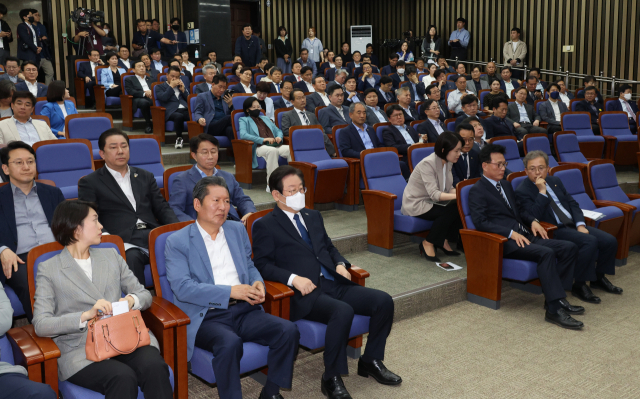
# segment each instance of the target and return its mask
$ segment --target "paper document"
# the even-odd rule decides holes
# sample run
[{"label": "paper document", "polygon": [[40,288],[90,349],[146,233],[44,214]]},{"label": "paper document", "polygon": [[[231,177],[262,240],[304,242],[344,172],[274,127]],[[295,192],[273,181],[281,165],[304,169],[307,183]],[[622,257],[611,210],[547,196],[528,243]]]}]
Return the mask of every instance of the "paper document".
[{"label": "paper document", "polygon": [[589,218],[595,221],[597,221],[605,217],[606,216],[602,213],[588,210],[582,209],[583,215],[584,216]]},{"label": "paper document", "polygon": [[462,269],[462,267],[450,262],[441,262],[443,263],[436,262],[436,265],[442,269],[446,271],[451,271],[458,270]]},{"label": "paper document", "polygon": [[112,302],[112,308],[113,316],[115,316],[126,313],[129,311],[129,302],[127,301],[122,301],[120,302]]}]

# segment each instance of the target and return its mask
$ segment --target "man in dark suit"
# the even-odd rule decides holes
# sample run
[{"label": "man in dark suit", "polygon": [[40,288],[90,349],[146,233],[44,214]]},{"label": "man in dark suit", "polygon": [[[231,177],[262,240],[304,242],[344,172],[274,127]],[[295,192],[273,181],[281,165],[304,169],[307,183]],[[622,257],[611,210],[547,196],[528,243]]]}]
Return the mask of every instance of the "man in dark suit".
[{"label": "man in dark suit", "polygon": [[204,82],[198,83],[200,84],[195,85],[194,89],[193,94],[197,94],[209,92],[211,90],[212,80],[215,75],[217,70],[215,66],[208,64],[203,67],[202,72],[204,78]]},{"label": "man in dark suit", "polygon": [[[180,61],[176,59],[169,61],[169,66],[175,66],[180,69],[181,74],[180,78],[183,82],[187,88],[189,87],[191,82],[193,81],[193,77],[191,73],[187,70],[182,68],[181,61]],[[176,57],[180,57],[180,55],[176,55]]]},{"label": "man in dark suit", "polygon": [[583,323],[572,318],[571,315],[584,313],[584,308],[580,306],[573,306],[567,301],[565,291],[571,288],[575,268],[581,269],[585,265],[576,265],[576,261],[578,249],[576,245],[567,241],[549,239],[545,230],[536,219],[528,215],[520,214],[514,191],[510,183],[504,179],[506,164],[503,147],[496,144],[486,144],[480,152],[480,161],[482,162],[483,176],[469,191],[468,196],[470,214],[476,230],[497,234],[509,239],[503,244],[503,258],[531,261],[537,263],[537,273],[545,299],[545,321],[570,329],[579,329],[583,327]]},{"label": "man in dark suit", "polygon": [[551,83],[547,89],[549,96],[548,100],[539,104],[538,112],[541,120],[548,123],[547,128],[550,143],[553,145],[553,135],[555,132],[562,131],[561,122],[561,114],[569,111],[566,105],[560,98],[560,87],[555,83]]},{"label": "man in dark suit", "polygon": [[392,79],[388,76],[382,76],[380,80],[380,84],[377,90],[378,92],[378,105],[382,110],[384,107],[387,103],[391,103],[398,102],[393,91],[393,83]]},{"label": "man in dark suit", "polygon": [[58,204],[65,200],[64,196],[59,188],[34,181],[37,173],[35,161],[35,152],[32,147],[21,141],[13,141],[4,148],[1,154],[2,169],[9,179],[9,184],[0,187],[0,242],[0,259],[3,271],[0,275],[0,282],[9,286],[13,289],[21,303],[29,322],[33,318],[27,275],[27,257],[30,250],[36,246],[55,241],[50,226],[54,211]]},{"label": "man in dark suit", "polygon": [[524,153],[522,140],[524,136],[519,134],[515,129],[521,125],[513,121],[506,117],[508,110],[508,102],[503,99],[497,99],[492,103],[494,114],[485,120],[485,122],[489,129],[486,134],[486,139],[488,140],[494,137],[509,136],[517,139],[520,156],[524,156]]},{"label": "man in dark suit", "polygon": [[288,108],[292,107],[292,99],[291,95],[293,88],[293,83],[287,80],[286,80],[281,83],[281,92],[282,96],[277,98],[273,101],[274,109],[277,110],[283,108]]},{"label": "man in dark suit", "polygon": [[325,77],[326,82],[331,82],[335,80],[336,74],[338,70],[342,69],[343,63],[343,59],[341,55],[336,55],[334,58],[334,63],[335,67],[330,69],[326,70],[324,77]]},{"label": "man in dark suit", "polygon": [[307,66],[311,68],[312,68],[312,70],[313,76],[317,76],[317,68],[315,62],[309,59],[308,54],[308,49],[304,48],[302,48],[300,52],[300,58],[295,62],[299,63],[301,68]]},{"label": "man in dark suit", "polygon": [[[304,319],[326,324],[324,362],[325,368],[321,383],[322,393],[330,398],[350,398],[341,378],[341,374],[348,374],[346,351],[353,315],[357,314],[371,316],[366,350],[358,363],[358,374],[365,377],[372,376],[381,384],[398,385],[403,381],[400,377],[386,369],[383,362],[386,340],[392,325],[394,309],[393,301],[389,295],[381,291],[363,287],[353,283],[348,269],[352,266],[335,248],[326,232],[320,212],[304,208],[306,188],[302,171],[287,165],[278,167],[270,176],[269,183],[277,207],[255,223],[253,229],[253,243],[254,262],[264,279],[276,281],[294,288],[294,295],[291,299],[291,321]],[[353,104],[364,111],[363,105]]]},{"label": "man in dark suit", "polygon": [[[0,18],[0,41],[2,41],[2,45],[0,49],[0,65],[5,65],[6,60],[10,55],[10,43],[13,42],[13,36],[9,24],[2,18]],[[5,5],[0,6],[0,13],[3,17],[7,15],[8,11]]]},{"label": "man in dark suit", "polygon": [[175,66],[171,66],[168,73],[166,83],[156,86],[155,98],[157,99],[161,106],[165,108],[165,122],[169,121],[173,121],[175,132],[176,130],[176,139],[175,148],[182,148],[183,143],[182,134],[184,130],[184,122],[189,121],[190,117],[188,109],[187,99],[189,94],[181,77],[180,69]]},{"label": "man in dark suit", "polygon": [[480,121],[480,123],[484,125],[484,120],[478,116],[481,115],[485,115],[481,112],[479,112],[479,101],[477,97],[473,94],[469,94],[461,99],[461,105],[463,114],[456,118],[455,125],[456,127],[466,119],[472,117]]},{"label": "man in dark suit", "polygon": [[195,107],[193,111],[195,121],[200,125],[204,127],[203,132],[213,136],[226,136],[230,141],[235,139],[232,127],[232,122],[230,114],[232,107],[232,99],[230,94],[223,98],[227,85],[227,79],[223,74],[217,74],[212,79],[211,90],[205,93],[198,94]]},{"label": "man in dark suit", "polygon": [[294,87],[299,89],[306,93],[309,92],[313,92],[316,78],[321,78],[323,82],[325,82],[324,77],[320,76],[313,76],[312,68],[308,67],[303,67],[300,71],[301,80],[295,83],[294,82]]},{"label": "man in dark suit", "polygon": [[532,106],[535,106],[535,101],[544,99],[543,95],[543,91],[542,91],[537,88],[539,83],[538,79],[534,76],[529,76],[526,80],[526,88],[527,90],[526,103]]},{"label": "man in dark suit", "polygon": [[195,220],[198,214],[194,208],[192,192],[195,186],[204,176],[219,176],[225,179],[229,193],[230,207],[228,218],[232,220],[239,221],[246,225],[246,220],[251,214],[256,212],[255,206],[250,197],[245,194],[232,174],[216,168],[219,151],[219,141],[214,137],[207,134],[201,134],[190,139],[190,155],[197,162],[192,168],[179,174],[174,180],[170,194],[169,204],[180,221]]},{"label": "man in dark suit", "polygon": [[[281,122],[281,130],[285,136],[289,136],[289,130],[291,127],[298,126],[321,125],[313,112],[306,110],[306,102],[307,100],[302,91],[298,89],[294,89],[291,94],[293,102],[293,110],[284,113]],[[330,156],[335,157],[336,155],[336,150],[330,138],[324,132],[324,143],[326,151]]]},{"label": "man in dark suit", "polygon": [[344,105],[349,106],[355,102],[363,102],[364,98],[363,94],[357,92],[357,79],[353,76],[347,77],[343,86],[344,92]]},{"label": "man in dark suit", "polygon": [[25,61],[22,65],[23,73],[25,77],[25,80],[16,84],[16,91],[30,91],[36,98],[41,97],[46,97],[48,89],[48,86],[43,83],[37,82],[38,72],[38,66],[32,61]]},{"label": "man in dark suit", "polygon": [[536,77],[537,81],[536,90],[543,92],[547,90],[548,86],[549,83],[542,80],[541,77],[541,72],[540,68],[534,67],[529,71],[529,75],[532,76]]},{"label": "man in dark suit", "polygon": [[130,57],[130,52],[128,46],[124,45],[121,45],[118,52],[119,59],[118,62],[118,67],[125,69],[127,72],[130,69],[134,68],[132,61],[129,57]]},{"label": "man in dark suit", "polygon": [[364,101],[366,105],[366,124],[369,126],[373,126],[378,123],[383,123],[388,122],[388,118],[386,114],[383,109],[378,106],[379,97],[377,89],[373,88],[368,88],[364,93]]},{"label": "man in dark suit", "polygon": [[34,19],[31,9],[22,9],[19,13],[19,17],[23,22],[18,25],[17,30],[18,40],[17,57],[22,61],[32,61],[38,65],[40,58],[40,54],[42,50],[42,44],[40,39],[36,33],[32,24]]},{"label": "man in dark suit", "polygon": [[343,105],[344,99],[344,93],[342,87],[335,85],[331,85],[327,92],[331,104],[329,105],[319,113],[319,121],[323,128],[326,135],[331,134],[333,126],[339,125],[350,124],[351,120],[349,116],[349,108]]},{"label": "man in dark suit", "polygon": [[86,107],[91,108],[95,105],[95,97],[93,89],[96,83],[96,75],[95,71],[97,66],[104,65],[104,62],[100,58],[100,53],[96,50],[91,50],[89,56],[90,63],[81,63],[78,68],[77,77],[84,79],[85,83],[85,89],[89,91],[89,101],[86,102]]},{"label": "man in dark suit", "polygon": [[[276,66],[272,66],[269,70],[269,76],[271,80],[270,87],[270,93],[281,93],[283,84],[282,75],[282,69]],[[269,66],[267,64],[267,69]]]},{"label": "man in dark suit", "polygon": [[[302,79],[301,75],[301,71],[302,67],[300,62],[295,60],[292,64],[291,71],[292,69],[292,75],[286,76],[283,81],[289,81],[293,84],[297,83],[299,81],[298,78]],[[312,71],[312,77],[313,75],[313,69],[311,69]]]},{"label": "man in dark suit", "polygon": [[511,91],[520,87],[519,82],[511,77],[512,76],[511,67],[504,67],[501,71],[500,78],[501,76],[500,83],[500,88],[506,93],[507,97],[511,98]]},{"label": "man in dark suit", "polygon": [[598,123],[598,119],[599,113],[603,111],[604,107],[602,103],[597,101],[596,97],[597,93],[595,86],[590,86],[585,89],[584,97],[586,98],[584,100],[580,101],[576,104],[576,111],[581,112],[587,112],[590,114],[592,129],[594,135],[600,135],[600,128]]},{"label": "man in dark suit", "polygon": [[626,84],[622,84],[618,89],[619,95],[618,101],[611,101],[611,111],[617,111],[626,112],[628,116],[630,130],[635,134],[637,134],[637,114],[640,110],[634,101],[631,101],[632,95],[632,89],[630,85]]},{"label": "man in dark suit", "polygon": [[389,75],[397,72],[397,70],[396,66],[398,62],[399,56],[395,53],[391,53],[389,56],[389,64],[382,68],[381,73],[382,76],[389,76]]},{"label": "man in dark suit", "polygon": [[399,154],[407,156],[408,148],[412,145],[428,141],[426,137],[421,137],[415,129],[408,124],[405,124],[405,114],[402,108],[398,105],[392,105],[387,109],[386,113],[391,124],[383,129],[382,135],[384,146],[397,148]]},{"label": "man in dark suit", "polygon": [[[164,68],[168,66],[167,62],[162,59],[162,54],[159,48],[152,48],[149,50],[150,58],[150,64],[151,68],[156,70],[158,74],[163,73]],[[135,33],[134,35],[134,41],[135,39]]]},{"label": "man in dark suit", "polygon": [[357,91],[365,91],[369,88],[376,88],[380,85],[381,76],[377,75],[373,75],[373,71],[370,63],[363,63],[362,72],[363,76],[357,77],[360,75],[355,75],[357,79]]},{"label": "man in dark suit", "polygon": [[179,221],[175,214],[160,192],[153,174],[143,169],[128,166],[129,156],[129,137],[117,128],[111,128],[102,133],[98,141],[100,155],[105,161],[105,166],[82,178],[78,183],[78,198],[85,201],[94,202],[98,205],[100,222],[104,227],[103,232],[120,236],[125,244],[127,264],[142,285],[153,283],[145,281],[144,271],[145,265],[149,264],[148,245],[148,237],[151,230],[157,227]]},{"label": "man in dark suit", "polygon": [[13,83],[16,84],[24,81],[24,76],[20,69],[20,60],[17,58],[12,56],[8,56],[4,64],[5,72],[4,74],[0,74],[0,81],[5,80],[9,80]]},{"label": "man in dark suit", "polygon": [[405,113],[405,120],[409,123],[419,119],[418,111],[414,107],[414,102],[412,101],[411,92],[409,87],[405,86],[398,88],[395,92],[398,103]]},{"label": "man in dark suit", "polygon": [[405,73],[410,84],[405,84],[404,86],[408,87],[413,106],[415,107],[415,102],[419,102],[424,100],[425,92],[425,87],[424,83],[419,81],[417,72],[415,67],[411,66],[407,66]]},{"label": "man in dark suit", "polygon": [[146,67],[143,61],[139,60],[134,63],[135,76],[125,79],[125,89],[127,93],[133,97],[132,104],[132,113],[135,114],[139,108],[140,109],[146,122],[146,133],[151,133],[153,130],[151,119],[150,107],[153,105],[151,88],[153,81],[150,77],[146,75]]},{"label": "man in dark suit", "polygon": [[578,247],[577,265],[585,265],[581,270],[576,270],[574,277],[575,281],[572,287],[572,294],[585,302],[594,303],[600,303],[601,299],[594,295],[585,282],[590,281],[591,287],[601,289],[613,294],[622,294],[622,289],[613,285],[604,275],[615,275],[615,257],[618,244],[616,238],[610,234],[594,227],[586,226],[582,211],[579,205],[566,190],[561,180],[553,176],[548,176],[548,156],[544,152],[536,150],[528,153],[523,160],[528,179],[524,180],[516,191],[516,195],[519,212],[526,219],[535,219],[558,226],[554,234],[554,239],[572,242]]},{"label": "man in dark suit", "polygon": [[401,60],[399,60],[396,64],[396,72],[389,75],[392,78],[393,82],[393,86],[394,90],[399,88],[401,83],[406,81],[408,80],[405,71],[405,62]]},{"label": "man in dark suit", "polygon": [[426,117],[425,122],[418,124],[417,131],[420,135],[424,136],[426,135],[428,143],[435,143],[439,135],[445,131],[442,121],[439,119],[440,111],[439,106],[437,101],[433,99],[428,99],[423,104],[421,108]]},{"label": "man in dark suit", "polygon": [[330,105],[330,101],[327,95],[326,90],[327,87],[325,79],[321,76],[317,76],[313,78],[312,77],[312,81],[314,92],[313,92],[307,96],[306,109],[311,112],[314,112],[317,107]]},{"label": "man in dark suit", "polygon": [[256,93],[257,91],[255,86],[253,83],[253,79],[252,70],[247,67],[242,67],[240,75],[240,82],[230,88],[233,93]]},{"label": "man in dark suit", "polygon": [[[427,97],[427,99],[433,99],[438,104],[439,112],[438,119],[443,122],[450,117],[450,113],[443,98],[439,85],[434,83],[425,88],[425,94]],[[424,101],[419,110],[419,119],[426,120],[425,105]],[[436,71],[437,74],[440,71]]]},{"label": "man in dark suit", "polygon": [[474,138],[475,134],[473,126],[467,123],[462,123],[456,127],[456,131],[463,139],[465,143],[461,150],[461,155],[456,163],[452,166],[453,186],[457,185],[461,181],[481,177],[482,173],[482,170],[479,157],[479,152],[474,149]]},{"label": "man in dark suit", "polygon": [[540,126],[540,116],[535,111],[533,106],[527,102],[528,97],[527,88],[521,87],[515,91],[516,101],[508,104],[507,118],[520,124],[520,127],[516,127],[516,135],[524,137],[528,133],[540,133],[547,134],[547,130],[541,127]]},{"label": "man in dark suit", "polygon": [[380,74],[380,70],[370,58],[369,56],[365,54],[362,58],[362,61],[359,67],[354,70],[353,76],[358,77],[359,75],[364,73],[364,64],[366,63],[371,65],[372,71],[373,73],[377,73]]},{"label": "man in dark suit", "polygon": [[[338,144],[342,158],[343,157],[360,159],[360,153],[366,149],[377,148],[385,146],[378,140],[376,133],[371,126],[365,125],[366,117],[366,106],[361,103],[355,103],[350,106],[349,113],[352,123],[342,130],[340,136]],[[399,161],[400,168],[403,176],[407,180],[410,176],[410,170],[405,162]]]}]

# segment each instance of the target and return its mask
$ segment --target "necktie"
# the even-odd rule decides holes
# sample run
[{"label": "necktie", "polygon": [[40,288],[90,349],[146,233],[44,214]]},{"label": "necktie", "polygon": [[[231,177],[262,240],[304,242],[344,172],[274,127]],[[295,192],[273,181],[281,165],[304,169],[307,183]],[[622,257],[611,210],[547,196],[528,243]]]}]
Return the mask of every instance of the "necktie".
[{"label": "necktie", "polygon": [[302,81],[301,80],[301,76],[298,76],[297,79],[298,82]]},{"label": "necktie", "polygon": [[[496,183],[496,188],[501,196],[504,200],[508,207],[511,209],[511,206],[508,201],[505,193],[502,191],[500,182]],[[518,222],[519,228],[519,233],[523,233],[527,234],[529,233],[527,229],[519,223]]]},{"label": "necktie", "polygon": [[302,116],[304,121],[306,125],[310,125],[310,122],[304,111],[300,111],[301,116]]},{"label": "necktie", "polygon": [[625,107],[626,107],[626,111],[630,114],[631,114],[634,121],[634,122],[638,122],[636,120],[636,115],[635,115],[630,107],[629,103],[626,101],[624,101]]},{"label": "necktie", "polygon": [[391,102],[391,99],[389,93],[385,93],[385,97],[387,101],[387,102]]},{"label": "necktie", "polygon": [[280,84],[275,84],[277,94],[278,93],[280,93]]},{"label": "necktie", "polygon": [[342,108],[336,108],[340,115],[343,120],[345,120],[344,115]]},{"label": "necktie", "polygon": [[573,221],[560,209],[558,205],[550,195],[548,191],[547,194],[549,195],[550,203],[551,208],[562,224],[568,227],[573,227],[574,225]]},{"label": "necktie", "polygon": [[[309,247],[313,249],[313,245],[307,230],[300,220],[299,214],[295,214],[293,218],[296,223],[302,239],[309,245]],[[331,280],[335,279],[321,263],[321,272],[325,278]]]},{"label": "necktie", "polygon": [[464,153],[462,154],[463,160],[467,168],[466,177],[466,179],[469,179],[470,175],[470,168],[468,160],[468,153]]}]

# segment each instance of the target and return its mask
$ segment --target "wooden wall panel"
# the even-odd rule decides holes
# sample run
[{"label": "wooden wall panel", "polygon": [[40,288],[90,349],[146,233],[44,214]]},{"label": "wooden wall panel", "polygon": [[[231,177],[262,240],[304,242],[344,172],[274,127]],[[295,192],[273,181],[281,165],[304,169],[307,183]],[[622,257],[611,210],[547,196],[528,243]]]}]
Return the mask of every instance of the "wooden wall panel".
[{"label": "wooden wall panel", "polygon": [[[66,63],[66,56],[75,53],[70,43],[65,44],[60,39],[63,33],[67,32],[67,23],[71,12],[80,7],[91,8],[105,12],[105,21],[111,25],[118,43],[130,45],[134,32],[138,30],[135,21],[139,18],[150,19],[157,18],[160,22],[162,32],[166,31],[166,26],[171,18],[175,16],[182,19],[182,0],[51,0],[52,27],[48,27],[50,35],[54,38],[53,53],[55,58],[56,70],[56,79],[61,79],[69,82],[69,74]],[[69,36],[72,40],[75,30],[75,25],[70,21]],[[183,24],[187,22],[182,20]]]}]

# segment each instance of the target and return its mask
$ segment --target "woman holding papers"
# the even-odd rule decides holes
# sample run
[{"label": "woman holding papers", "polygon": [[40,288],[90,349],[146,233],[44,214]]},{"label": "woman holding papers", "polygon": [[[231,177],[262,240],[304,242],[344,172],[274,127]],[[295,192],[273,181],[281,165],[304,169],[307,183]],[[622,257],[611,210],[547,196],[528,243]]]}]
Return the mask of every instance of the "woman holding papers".
[{"label": "woman holding papers", "polygon": [[405,215],[412,216],[427,220],[434,221],[429,234],[419,247],[420,252],[430,262],[441,262],[436,255],[436,251],[439,247],[447,255],[456,256],[460,254],[452,250],[449,242],[458,240],[458,230],[462,227],[456,203],[456,191],[453,185],[452,167],[459,159],[464,141],[459,134],[446,131],[439,135],[434,148],[434,153],[425,158],[416,165],[404,190],[401,212]]},{"label": "woman holding papers", "polygon": [[88,361],[85,350],[88,322],[99,314],[110,315],[118,302],[126,302],[124,313],[129,309],[148,309],[153,301],[151,295],[138,281],[121,256],[112,248],[90,248],[101,243],[102,226],[99,222],[95,204],[78,200],[60,202],[53,215],[51,229],[56,241],[64,247],[60,253],[39,265],[37,273],[33,324],[37,335],[52,338],[62,353],[57,363],[59,379],[102,394],[108,399],[137,398],[139,386],[146,398],[173,398],[168,367],[160,354],[157,339],[150,333],[151,345],[138,347],[133,353],[120,355],[98,362]]}]

